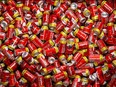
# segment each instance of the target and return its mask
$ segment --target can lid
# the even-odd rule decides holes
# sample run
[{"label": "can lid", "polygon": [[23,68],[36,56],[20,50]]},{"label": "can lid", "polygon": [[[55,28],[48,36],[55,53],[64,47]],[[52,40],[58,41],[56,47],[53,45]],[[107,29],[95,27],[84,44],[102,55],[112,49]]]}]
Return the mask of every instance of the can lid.
[{"label": "can lid", "polygon": [[48,30],[48,26],[42,26],[42,30]]},{"label": "can lid", "polygon": [[113,60],[112,62],[115,67],[116,65],[116,60]]},{"label": "can lid", "polygon": [[97,21],[98,19],[98,15],[96,15],[93,17],[92,18],[93,21]]},{"label": "can lid", "polygon": [[[19,13],[17,12],[15,12],[13,16],[13,18],[15,18],[19,16]],[[20,18],[21,18],[21,17],[20,16]]]},{"label": "can lid", "polygon": [[76,37],[74,40],[74,43],[78,43],[79,41],[78,37],[77,39]]},{"label": "can lid", "polygon": [[102,71],[108,71],[108,66],[104,65],[106,66],[102,67]]},{"label": "can lid", "polygon": [[22,72],[23,77],[24,75],[27,71],[25,68]]},{"label": "can lid", "polygon": [[5,18],[1,16],[0,18],[0,22],[1,21]]},{"label": "can lid", "polygon": [[66,39],[65,38],[61,38],[60,41],[61,44],[66,44]]},{"label": "can lid", "polygon": [[67,44],[72,45],[70,46],[74,45],[74,39],[68,39],[67,42]]},{"label": "can lid", "polygon": [[37,59],[43,56],[43,54],[41,52],[39,55],[38,53]]},{"label": "can lid", "polygon": [[98,36],[100,34],[100,30],[97,28],[93,28],[93,30]]},{"label": "can lid", "polygon": [[116,10],[115,10],[113,12],[116,16]]},{"label": "can lid", "polygon": [[65,71],[63,71],[63,72],[66,78],[68,75],[66,71]]},{"label": "can lid", "polygon": [[54,2],[54,6],[58,6],[59,2],[59,0],[55,0]]},{"label": "can lid", "polygon": [[8,47],[10,50],[14,50],[15,48],[16,47],[12,45],[8,45]]},{"label": "can lid", "polygon": [[109,26],[113,26],[113,24],[114,23],[110,22],[106,25]]},{"label": "can lid", "polygon": [[9,81],[4,81],[6,82],[2,82],[1,81],[2,85],[7,86],[8,82]]},{"label": "can lid", "polygon": [[89,16],[90,14],[90,10],[86,9],[83,11],[83,15],[85,16]]},{"label": "can lid", "polygon": [[8,65],[7,69],[11,72],[13,72],[13,71]]},{"label": "can lid", "polygon": [[16,60],[16,61],[19,65],[22,61],[22,57],[20,55]]},{"label": "can lid", "polygon": [[27,34],[25,34],[21,37],[25,37],[29,38],[29,35]]},{"label": "can lid", "polygon": [[54,85],[58,86],[58,87],[63,85],[63,82],[61,81],[58,82]]},{"label": "can lid", "polygon": [[44,75],[48,74],[48,72],[46,68],[43,68],[42,70],[44,74]]},{"label": "can lid", "polygon": [[67,35],[65,32],[61,31],[61,33],[65,38]]},{"label": "can lid", "polygon": [[79,47],[78,43],[75,43],[75,47],[78,51]]},{"label": "can lid", "polygon": [[21,22],[22,18],[20,17],[18,17],[14,20],[20,20]]},{"label": "can lid", "polygon": [[5,64],[4,63],[0,63],[1,68],[2,67],[5,67]]},{"label": "can lid", "polygon": [[38,53],[38,49],[36,49],[32,51],[32,56],[36,56],[34,55]]},{"label": "can lid", "polygon": [[66,58],[66,56],[62,54],[63,55],[60,55],[59,59],[62,60],[64,58]]},{"label": "can lid", "polygon": [[16,7],[22,7],[23,5],[23,3],[18,3],[17,2]]},{"label": "can lid", "polygon": [[89,19],[88,18],[87,23],[93,23],[93,20]]},{"label": "can lid", "polygon": [[23,9],[24,10],[30,11],[30,7],[26,6],[24,6]]},{"label": "can lid", "polygon": [[104,47],[100,50],[103,52],[107,51],[109,49],[106,47]]},{"label": "can lid", "polygon": [[47,75],[43,78],[47,79],[51,78],[51,75]]},{"label": "can lid", "polygon": [[85,69],[87,70],[85,72],[88,77],[90,73],[89,74],[89,69]]},{"label": "can lid", "polygon": [[100,60],[101,62],[104,58],[103,55],[100,54]]},{"label": "can lid", "polygon": [[54,28],[56,27],[56,23],[51,23],[50,22],[49,27]]},{"label": "can lid", "polygon": [[83,81],[81,82],[88,83],[88,79],[84,77],[80,80]]},{"label": "can lid", "polygon": [[100,35],[99,36],[100,39],[102,39],[105,35],[103,31],[102,31]]},{"label": "can lid", "polygon": [[36,14],[37,19],[38,18],[42,16],[43,14],[44,13],[40,12]]},{"label": "can lid", "polygon": [[94,48],[94,45],[93,44],[89,44],[89,48]]},{"label": "can lid", "polygon": [[93,65],[98,66],[98,63],[96,62],[93,63],[95,64]]},{"label": "can lid", "polygon": [[9,27],[10,28],[14,28],[14,25],[10,24]]},{"label": "can lid", "polygon": [[88,61],[88,60],[86,56],[84,56],[83,58],[87,63]]},{"label": "can lid", "polygon": [[26,25],[27,27],[31,26],[32,22],[29,21]]},{"label": "can lid", "polygon": [[72,60],[73,56],[74,55],[69,55],[67,59],[68,62]]},{"label": "can lid", "polygon": [[78,33],[79,29],[76,29],[74,32],[75,37],[77,33]]},{"label": "can lid", "polygon": [[59,51],[58,47],[56,47],[55,45],[54,49],[55,48],[57,54]]},{"label": "can lid", "polygon": [[23,77],[22,76],[20,80],[23,82],[21,83],[27,83],[27,80]]},{"label": "can lid", "polygon": [[31,41],[35,39],[36,37],[36,35],[32,35],[30,38]]},{"label": "can lid", "polygon": [[50,45],[53,46],[54,46],[54,44],[53,40],[50,39],[49,42]]},{"label": "can lid", "polygon": [[80,80],[81,76],[77,75],[76,75],[75,78],[79,78]]},{"label": "can lid", "polygon": [[101,6],[102,6],[108,1],[102,1]]},{"label": "can lid", "polygon": [[2,50],[8,48],[6,47],[8,46],[4,45],[0,48],[2,48]]},{"label": "can lid", "polygon": [[26,52],[29,52],[29,48],[27,47],[25,47]]},{"label": "can lid", "polygon": [[14,24],[15,22],[15,20],[13,20],[12,19],[11,24]]},{"label": "can lid", "polygon": [[42,51],[42,48],[39,48],[37,49],[39,53],[40,52]]},{"label": "can lid", "polygon": [[38,26],[41,26],[42,24],[42,19],[38,19]]},{"label": "can lid", "polygon": [[102,7],[100,6],[99,4],[97,7],[98,9]]}]

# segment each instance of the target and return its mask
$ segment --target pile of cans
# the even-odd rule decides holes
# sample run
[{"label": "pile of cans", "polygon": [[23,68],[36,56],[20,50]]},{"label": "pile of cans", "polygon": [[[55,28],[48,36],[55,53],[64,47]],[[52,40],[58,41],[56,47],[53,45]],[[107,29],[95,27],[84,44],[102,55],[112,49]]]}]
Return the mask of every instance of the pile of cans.
[{"label": "pile of cans", "polygon": [[106,0],[108,1],[102,0],[68,0],[8,0],[5,2],[0,2],[0,87],[103,87],[101,86],[108,87],[116,87],[116,0]]}]

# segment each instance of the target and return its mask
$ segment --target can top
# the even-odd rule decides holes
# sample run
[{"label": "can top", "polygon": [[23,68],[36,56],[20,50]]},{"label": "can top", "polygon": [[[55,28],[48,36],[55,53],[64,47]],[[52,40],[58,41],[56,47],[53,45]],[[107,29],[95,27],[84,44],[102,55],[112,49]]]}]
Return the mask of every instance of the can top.
[{"label": "can top", "polygon": [[23,10],[30,11],[30,7],[26,6],[25,7],[24,5]]},{"label": "can top", "polygon": [[54,49],[55,48],[57,54],[59,51],[58,47],[56,47],[55,45]]},{"label": "can top", "polygon": [[38,53],[37,59],[43,56],[44,56],[41,52],[39,55]]},{"label": "can top", "polygon": [[51,78],[51,75],[47,75],[43,78],[47,79]]},{"label": "can top", "polygon": [[61,44],[66,44],[66,39],[65,38],[61,38],[60,41]]},{"label": "can top", "polygon": [[113,60],[112,62],[115,67],[116,65],[116,60]]},{"label": "can top", "polygon": [[27,47],[25,47],[26,52],[29,52],[29,48]]},{"label": "can top", "polygon": [[23,77],[24,75],[27,71],[25,68],[22,72]]},{"label": "can top", "polygon": [[68,35],[66,33],[62,31],[61,34],[65,37]]},{"label": "can top", "polygon": [[75,37],[77,33],[78,33],[79,29],[76,29],[74,32]]},{"label": "can top", "polygon": [[23,5],[23,3],[19,2],[21,3],[16,3],[16,7],[22,7]]},{"label": "can top", "polygon": [[86,56],[84,56],[83,58],[87,63],[88,61],[88,60]]},{"label": "can top", "polygon": [[116,10],[115,10],[113,12],[116,16]]},{"label": "can top", "polygon": [[113,24],[114,23],[110,22],[106,25],[109,26],[113,26]]},{"label": "can top", "polygon": [[36,37],[36,35],[32,35],[30,38],[31,41],[35,39]]},{"label": "can top", "polygon": [[53,40],[49,40],[49,44],[52,46],[54,46],[54,44]]},{"label": "can top", "polygon": [[14,25],[10,24],[9,27],[10,28],[14,28]]},{"label": "can top", "polygon": [[64,82],[60,81],[55,84],[56,85],[63,85],[63,83]]},{"label": "can top", "polygon": [[81,76],[77,75],[76,75],[75,78],[79,78],[80,80]]},{"label": "can top", "polygon": [[14,72],[13,71],[8,65],[7,70],[9,70],[10,72]]},{"label": "can top", "polygon": [[42,26],[42,28],[41,26],[42,30],[48,30],[48,26]]},{"label": "can top", "polygon": [[1,16],[0,19],[0,21],[4,20],[4,17]]},{"label": "can top", "polygon": [[44,74],[48,74],[48,72],[46,68],[43,68],[42,70]]},{"label": "can top", "polygon": [[101,50],[103,53],[109,49],[105,46],[105,48],[104,46]]},{"label": "can top", "polygon": [[108,1],[102,1],[101,6],[102,6]]},{"label": "can top", "polygon": [[75,47],[78,51],[79,47],[78,43],[75,43]]},{"label": "can top", "polygon": [[66,78],[68,75],[66,71],[63,72]]}]

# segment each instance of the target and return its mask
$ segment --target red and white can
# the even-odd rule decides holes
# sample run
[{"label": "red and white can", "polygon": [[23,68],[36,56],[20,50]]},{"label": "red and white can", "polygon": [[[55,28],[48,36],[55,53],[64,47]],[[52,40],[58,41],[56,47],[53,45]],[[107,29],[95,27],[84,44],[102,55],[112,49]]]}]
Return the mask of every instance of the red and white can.
[{"label": "red and white can", "polygon": [[44,77],[45,85],[47,87],[53,87],[51,76],[52,75],[48,75]]},{"label": "red and white can", "polygon": [[67,72],[65,71],[62,72],[54,75],[53,76],[52,78],[54,82],[57,82],[62,80],[66,78],[67,76]]},{"label": "red and white can", "polygon": [[48,25],[49,23],[49,19],[50,15],[49,11],[45,11],[43,14],[43,25]]},{"label": "red and white can", "polygon": [[13,73],[11,73],[9,79],[9,86],[15,86],[16,81],[15,78],[15,74]]},{"label": "red and white can", "polygon": [[42,41],[35,35],[32,35],[30,38],[32,42],[37,46],[35,47],[42,47],[43,45]]},{"label": "red and white can", "polygon": [[47,60],[46,60],[44,55],[42,54],[38,54],[37,58],[40,63],[43,67],[47,67],[49,64]]},{"label": "red and white can", "polygon": [[110,14],[113,12],[113,8],[109,5],[107,1],[102,1],[101,5],[105,10],[106,11]]},{"label": "red and white can", "polygon": [[74,35],[78,37],[80,40],[84,41],[88,39],[88,35],[83,32],[82,30],[77,29],[74,31]]},{"label": "red and white can", "polygon": [[107,53],[108,49],[106,45],[103,40],[99,40],[98,39],[97,44],[99,48],[102,53]]},{"label": "red and white can", "polygon": [[11,72],[12,72],[16,70],[17,68],[17,63],[18,62],[14,61],[6,68]]},{"label": "red and white can", "polygon": [[59,51],[58,47],[55,46],[55,47],[50,48],[45,50],[44,53],[46,56],[50,56],[58,53]]}]

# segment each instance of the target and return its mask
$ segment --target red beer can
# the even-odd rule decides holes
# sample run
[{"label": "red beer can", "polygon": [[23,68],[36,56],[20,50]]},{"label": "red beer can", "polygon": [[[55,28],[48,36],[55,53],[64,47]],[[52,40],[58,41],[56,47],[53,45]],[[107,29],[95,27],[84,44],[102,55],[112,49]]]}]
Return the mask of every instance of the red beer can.
[{"label": "red beer can", "polygon": [[27,70],[23,70],[22,73],[22,74],[28,81],[33,82],[34,82],[34,81],[36,78],[36,76],[31,73]]}]

